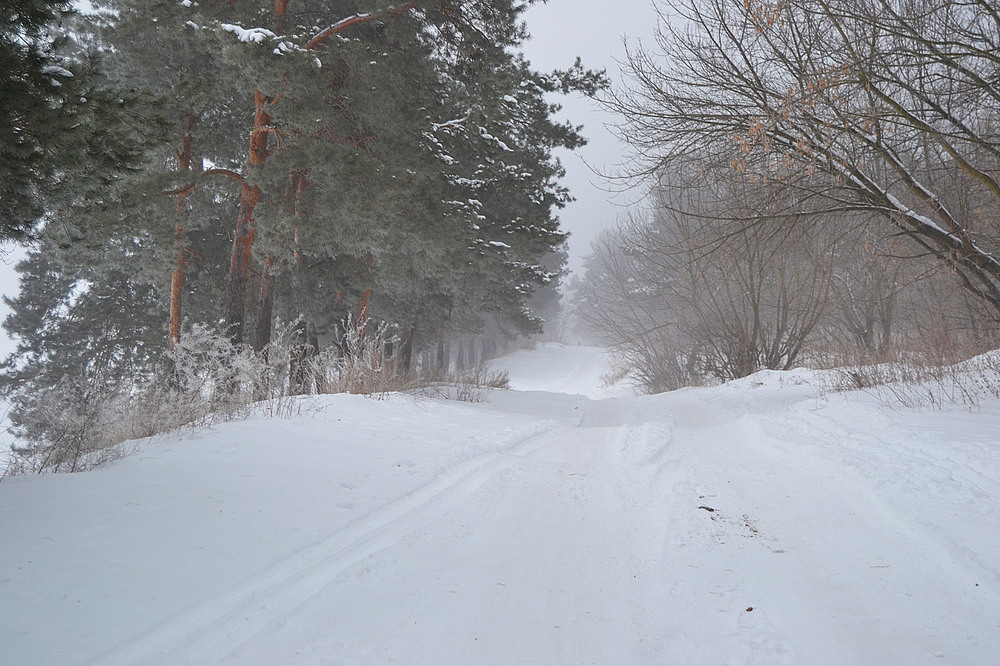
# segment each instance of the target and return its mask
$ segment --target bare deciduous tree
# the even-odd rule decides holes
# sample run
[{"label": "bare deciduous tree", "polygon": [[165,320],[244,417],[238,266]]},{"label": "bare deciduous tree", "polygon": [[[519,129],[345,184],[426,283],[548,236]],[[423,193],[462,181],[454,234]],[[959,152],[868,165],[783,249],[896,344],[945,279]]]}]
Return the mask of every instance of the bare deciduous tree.
[{"label": "bare deciduous tree", "polygon": [[595,264],[590,272],[591,319],[649,390],[664,390],[691,383],[706,375],[721,379],[740,378],[763,368],[786,370],[795,366],[826,308],[833,272],[833,244],[824,228],[800,222],[775,230],[773,219],[791,217],[778,189],[749,186],[731,175],[725,182],[696,181],[685,183],[675,181],[659,190],[656,209],[650,220],[631,218],[595,245]]},{"label": "bare deciduous tree", "polygon": [[612,96],[608,104],[624,115],[621,136],[640,153],[630,177],[659,177],[665,169],[678,170],[696,151],[699,160],[709,155],[708,168],[738,172],[754,183],[779,183],[795,201],[796,219],[844,220],[834,212],[880,219],[896,228],[915,245],[911,256],[929,255],[947,266],[965,289],[1000,317],[1000,262],[996,257],[1000,236],[1000,131],[1000,5],[994,0],[948,2],[941,0],[670,0],[660,6],[662,20],[654,51],[639,49],[628,54],[631,85]]}]

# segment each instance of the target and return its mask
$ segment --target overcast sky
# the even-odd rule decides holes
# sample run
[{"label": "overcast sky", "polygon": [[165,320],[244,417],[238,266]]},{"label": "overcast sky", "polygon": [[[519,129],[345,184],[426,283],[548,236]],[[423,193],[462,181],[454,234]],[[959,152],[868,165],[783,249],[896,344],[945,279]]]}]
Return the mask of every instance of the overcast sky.
[{"label": "overcast sky", "polygon": [[[615,83],[621,80],[619,62],[625,58],[624,38],[633,46],[639,40],[649,44],[657,22],[652,0],[618,0],[612,3],[602,0],[549,0],[547,4],[537,4],[524,14],[532,38],[525,46],[525,53],[536,69],[543,72],[568,68],[577,56],[582,57],[585,68],[606,70]],[[600,228],[614,223],[623,206],[636,197],[634,192],[616,195],[594,170],[604,173],[614,171],[627,155],[627,151],[606,127],[616,122],[616,118],[583,97],[562,98],[565,118],[582,125],[589,144],[578,150],[559,154],[568,174],[564,182],[577,200],[561,212],[560,217],[564,228],[570,231],[570,269],[580,269],[582,256],[589,253],[590,242]]]}]

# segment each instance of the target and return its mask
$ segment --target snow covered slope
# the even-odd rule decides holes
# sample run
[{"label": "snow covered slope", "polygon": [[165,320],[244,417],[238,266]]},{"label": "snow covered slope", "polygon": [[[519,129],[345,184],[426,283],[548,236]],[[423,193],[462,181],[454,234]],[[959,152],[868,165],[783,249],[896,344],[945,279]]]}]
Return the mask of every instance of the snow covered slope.
[{"label": "snow covered slope", "polygon": [[494,392],[487,403],[469,404],[400,396],[381,401],[352,396],[327,396],[293,419],[258,419],[141,443],[136,455],[86,474],[22,478],[0,483],[0,664],[992,664],[1000,660],[1000,402],[984,403],[977,413],[882,410],[864,393],[819,397],[810,372],[764,373],[724,386],[646,397],[587,398],[607,393],[596,384],[604,357],[598,350],[550,345],[505,359],[516,391]]}]

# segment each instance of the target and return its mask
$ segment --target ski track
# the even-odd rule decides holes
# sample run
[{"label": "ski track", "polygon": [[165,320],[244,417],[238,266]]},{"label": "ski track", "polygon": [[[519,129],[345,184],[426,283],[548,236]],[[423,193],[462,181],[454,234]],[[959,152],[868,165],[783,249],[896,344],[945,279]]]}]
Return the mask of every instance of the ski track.
[{"label": "ski track", "polygon": [[[647,583],[640,570],[658,557],[645,549],[644,512],[636,513],[635,479],[626,475],[618,453],[637,446],[641,458],[648,458],[659,442],[656,429],[638,433],[623,425],[576,425],[566,425],[548,434],[526,454],[491,471],[476,490],[438,515],[432,529],[414,528],[400,548],[374,553],[368,561],[315,595],[293,613],[272,624],[249,644],[236,647],[224,660],[230,663],[246,662],[258,648],[286,663],[530,664],[651,663],[650,641],[643,635],[649,622],[642,589]],[[373,578],[390,582],[390,596],[380,600],[378,617],[345,618],[342,609],[372,593],[366,584]],[[349,645],[342,639],[353,634],[351,622],[380,623],[387,639],[379,645]],[[339,625],[334,638],[317,636],[305,650],[293,637],[305,626],[315,626],[320,618],[337,618]],[[413,598],[407,592],[406,571],[436,581],[437,596]],[[419,563],[439,561],[430,571]],[[493,617],[507,618],[503,624],[489,621]]]},{"label": "ski track", "polygon": [[95,660],[100,664],[177,663],[217,663],[237,646],[249,640],[274,618],[292,611],[354,564],[379,551],[390,547],[406,534],[433,521],[442,513],[462,503],[488,478],[543,445],[557,428],[550,426],[515,443],[500,453],[484,454],[446,470],[423,487],[358,519],[323,539],[277,562],[225,592],[200,602]]}]

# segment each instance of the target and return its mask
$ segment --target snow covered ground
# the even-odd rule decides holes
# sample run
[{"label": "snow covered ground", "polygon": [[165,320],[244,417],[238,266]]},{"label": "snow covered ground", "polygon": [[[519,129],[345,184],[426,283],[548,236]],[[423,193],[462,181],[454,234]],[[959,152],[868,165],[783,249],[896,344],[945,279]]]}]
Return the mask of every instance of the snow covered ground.
[{"label": "snow covered ground", "polygon": [[503,359],[515,387],[478,405],[399,395],[383,401],[353,396],[323,396],[296,418],[250,420],[140,443],[134,455],[95,472],[12,479],[0,484],[0,663],[9,664],[997,664],[1000,659],[1000,402],[984,402],[978,412],[888,410],[863,393],[821,395],[810,372],[764,373],[726,385],[645,397],[620,396],[597,385],[604,356],[599,350],[549,345]]}]

